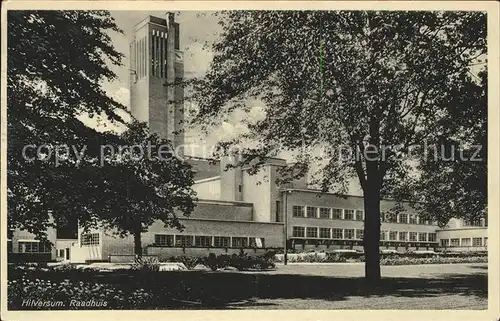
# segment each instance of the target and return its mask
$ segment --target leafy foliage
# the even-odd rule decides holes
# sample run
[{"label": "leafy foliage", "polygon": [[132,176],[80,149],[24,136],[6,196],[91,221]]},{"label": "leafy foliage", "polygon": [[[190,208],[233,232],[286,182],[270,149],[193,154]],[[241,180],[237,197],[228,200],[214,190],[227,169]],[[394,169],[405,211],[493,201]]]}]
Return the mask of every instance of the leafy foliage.
[{"label": "leafy foliage", "polygon": [[[156,220],[162,220],[168,226],[181,228],[175,211],[188,214],[194,209],[193,175],[190,166],[173,156],[170,142],[149,134],[147,126],[134,121],[128,124],[128,130],[121,136],[111,132],[99,132],[83,124],[78,117],[83,114],[90,116],[106,116],[110,122],[123,122],[122,115],[128,113],[126,108],[106,95],[102,87],[102,81],[113,81],[116,77],[109,65],[120,65],[123,55],[114,49],[109,32],[121,32],[108,12],[104,11],[9,11],[8,18],[8,164],[8,220],[10,227],[27,230],[42,239],[46,236],[47,227],[78,220],[80,226],[86,229],[101,226],[112,229],[122,236],[132,233],[136,240],[136,247],[140,250],[140,233]],[[60,156],[43,149],[47,157],[40,159],[33,150],[24,157],[25,147],[29,145],[33,147],[46,146],[50,148],[68,146],[69,152]]]},{"label": "leafy foliage", "polygon": [[[68,215],[85,221],[92,219],[91,200],[98,200],[100,191],[96,190],[94,183],[100,176],[97,159],[100,146],[116,141],[117,137],[109,133],[99,133],[83,124],[77,117],[83,114],[94,115],[104,115],[112,121],[122,121],[120,114],[126,113],[126,107],[108,97],[101,87],[101,82],[114,80],[116,76],[110,68],[109,63],[120,66],[123,55],[115,50],[111,42],[109,32],[121,32],[108,12],[104,11],[8,11],[8,50],[7,97],[8,107],[8,222],[10,227],[24,229],[43,237],[48,226],[52,226],[59,221],[67,221]],[[40,159],[28,149],[27,158],[23,157],[23,148],[29,145],[35,148],[43,145],[54,148],[61,145],[74,146],[69,156],[57,164],[54,153],[46,159]],[[78,161],[79,152],[86,146],[85,157]],[[49,209],[54,219],[50,220]],[[47,148],[41,151],[47,154]]]},{"label": "leafy foliage", "polygon": [[401,189],[395,191],[396,196],[400,197],[408,195],[410,199],[420,202],[414,204],[422,217],[431,216],[439,221],[440,225],[444,227],[450,218],[461,218],[467,221],[476,221],[482,218],[487,218],[487,88],[487,73],[481,72],[479,83],[466,83],[452,93],[442,121],[436,124],[435,131],[429,135],[428,141],[436,143],[427,150],[430,155],[436,152],[434,146],[442,146],[448,161],[437,161],[430,157],[422,158],[417,168],[420,176],[407,181],[403,184]]},{"label": "leafy foliage", "polygon": [[[150,134],[146,124],[137,122],[133,122],[128,125],[128,129],[122,136],[122,149],[120,153],[120,145],[107,149],[103,156],[105,164],[102,170],[102,185],[99,190],[104,191],[99,201],[101,208],[99,212],[99,225],[116,232],[121,236],[133,234],[136,242],[136,254],[141,254],[140,233],[147,231],[147,228],[157,220],[163,221],[167,227],[183,229],[176,214],[180,213],[187,216],[194,210],[196,198],[192,186],[194,182],[194,173],[191,169],[191,165],[177,158],[174,154],[171,142],[160,138],[155,134]],[[95,226],[91,220],[82,224],[86,228]]]},{"label": "leafy foliage", "polygon": [[[378,244],[380,231],[380,197],[386,195],[415,198],[415,191],[425,189],[439,169],[422,160],[422,155],[409,159],[413,147],[420,145],[428,138],[432,142],[460,142],[470,146],[471,135],[457,135],[461,131],[484,131],[485,126],[477,126],[478,116],[458,126],[446,126],[452,122],[465,120],[457,116],[472,113],[477,104],[475,99],[463,100],[471,91],[480,94],[470,67],[486,58],[486,15],[480,12],[372,11],[226,11],[217,13],[223,30],[221,37],[212,47],[215,55],[207,75],[196,84],[199,110],[196,120],[208,128],[215,120],[237,108],[249,110],[247,99],[260,99],[265,105],[265,119],[254,124],[248,123],[249,132],[221,144],[225,147],[251,140],[255,143],[246,151],[248,156],[242,162],[258,166],[263,158],[283,151],[296,152],[296,162],[286,170],[299,177],[316,165],[320,168],[312,174],[312,183],[320,186],[322,191],[330,191],[339,194],[345,193],[351,178],[358,178],[365,199],[365,245],[367,277],[374,280],[380,279]],[[459,174],[436,178],[443,184],[453,184],[451,180],[463,179],[464,170],[448,167]],[[466,167],[478,177],[484,177],[483,167]],[[461,189],[452,195],[467,199],[468,189]],[[483,188],[484,184],[470,185],[466,188]],[[414,175],[419,170],[424,173],[419,178]],[[457,105],[457,92],[463,101]],[[426,197],[425,201],[438,199]],[[406,182],[415,182],[411,187]],[[485,200],[477,206],[484,206]]]}]

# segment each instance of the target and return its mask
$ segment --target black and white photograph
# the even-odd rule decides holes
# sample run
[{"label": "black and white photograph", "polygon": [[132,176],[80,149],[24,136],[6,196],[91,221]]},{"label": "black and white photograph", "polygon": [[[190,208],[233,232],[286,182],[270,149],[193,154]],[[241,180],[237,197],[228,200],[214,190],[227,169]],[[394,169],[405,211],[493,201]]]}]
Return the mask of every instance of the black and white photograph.
[{"label": "black and white photograph", "polygon": [[319,320],[314,310],[391,310],[412,312],[475,310],[479,319],[498,319],[498,248],[498,46],[498,2],[477,2],[461,9],[458,1],[445,6],[400,2],[392,7],[375,3],[313,6],[300,2],[270,5],[238,2],[238,6],[154,3],[145,6],[123,1],[90,4],[88,8],[56,5],[38,8],[36,2],[18,8],[15,1],[2,8],[2,312],[4,320],[17,320],[11,312],[74,311],[211,311],[214,321],[219,310],[305,310],[303,320]]}]

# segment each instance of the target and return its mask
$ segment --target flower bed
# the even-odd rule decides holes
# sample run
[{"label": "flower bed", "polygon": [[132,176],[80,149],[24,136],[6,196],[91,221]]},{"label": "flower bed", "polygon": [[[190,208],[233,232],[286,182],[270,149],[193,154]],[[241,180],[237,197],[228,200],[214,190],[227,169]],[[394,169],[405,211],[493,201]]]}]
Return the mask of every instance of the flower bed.
[{"label": "flower bed", "polygon": [[381,258],[380,265],[407,265],[430,264],[447,264],[470,263],[488,263],[487,256],[480,256],[458,257],[444,257],[440,256],[428,257],[399,257],[390,256]]},{"label": "flower bed", "polygon": [[14,266],[9,266],[7,287],[8,291],[8,309],[13,310],[61,310],[84,309],[177,309],[189,306],[219,306],[231,301],[244,299],[255,295],[255,275],[238,273],[208,273],[204,271],[176,271],[164,272],[146,268],[119,270],[111,272],[102,272],[97,270],[73,268],[68,268],[56,270],[41,266],[24,269]]},{"label": "flower bed", "polygon": [[[450,252],[446,253],[381,253],[381,265],[403,265],[426,264],[440,264],[463,263],[487,263],[487,252],[469,253]],[[365,258],[364,253],[358,252],[334,252],[330,253],[312,253],[288,254],[288,263],[326,263],[330,262],[335,263],[364,262]],[[283,262],[283,255],[275,255],[274,262]]]},{"label": "flower bed", "polygon": [[262,256],[249,256],[243,252],[238,255],[234,254],[230,256],[228,255],[216,255],[211,253],[206,257],[202,258],[182,256],[178,257],[172,257],[167,261],[172,262],[182,262],[188,269],[192,269],[198,265],[202,265],[207,267],[214,271],[218,269],[222,269],[232,267],[238,270],[265,270],[274,268],[275,264],[271,261],[274,256],[274,252],[269,252]]}]

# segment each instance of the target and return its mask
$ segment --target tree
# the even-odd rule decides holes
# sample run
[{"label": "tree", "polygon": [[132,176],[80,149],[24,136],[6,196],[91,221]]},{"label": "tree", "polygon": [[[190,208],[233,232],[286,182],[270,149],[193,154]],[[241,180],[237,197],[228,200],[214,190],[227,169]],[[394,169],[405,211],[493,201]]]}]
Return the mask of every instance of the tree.
[{"label": "tree", "polygon": [[[452,93],[442,121],[438,123],[434,131],[427,140],[434,142],[434,146],[443,146],[447,161],[437,161],[431,157],[422,158],[418,164],[418,176],[402,184],[392,193],[399,199],[405,198],[414,201],[413,207],[417,209],[423,217],[428,216],[430,212],[439,220],[439,224],[444,227],[451,218],[461,218],[467,221],[476,221],[481,218],[487,218],[487,84],[487,76],[486,72],[480,72],[478,81],[464,82],[462,87]],[[435,150],[430,147],[427,154],[434,154]]]},{"label": "tree", "polygon": [[[67,219],[68,214],[84,221],[95,217],[95,211],[91,211],[88,204],[99,198],[99,191],[93,188],[100,177],[98,166],[99,145],[116,142],[117,136],[110,133],[100,133],[86,126],[78,119],[78,115],[87,114],[91,117],[101,115],[114,122],[122,122],[121,114],[126,113],[126,107],[107,96],[101,86],[103,81],[113,81],[116,77],[109,65],[120,65],[123,55],[115,50],[111,42],[110,32],[121,32],[108,12],[104,11],[22,11],[8,11],[8,70],[7,74],[8,134],[8,166],[7,170],[8,192],[8,222],[10,228],[21,228],[44,238],[47,227],[54,225],[49,216],[50,210],[55,222]],[[59,146],[69,146],[69,153],[56,161],[53,149]],[[42,146],[40,151],[47,159],[38,159],[35,149]],[[84,147],[86,148],[80,160],[78,156]]]},{"label": "tree", "polygon": [[165,227],[184,229],[177,216],[178,213],[188,216],[194,210],[196,198],[192,186],[194,182],[194,173],[191,169],[191,165],[176,157],[171,142],[160,138],[155,134],[150,134],[146,124],[135,121],[128,125],[128,129],[122,136],[121,145],[111,145],[103,147],[102,185],[98,188],[102,194],[98,201],[100,208],[98,214],[99,220],[97,224],[92,219],[81,225],[84,229],[98,225],[108,230],[115,231],[120,236],[132,235],[134,239],[134,253],[140,257],[142,253],[141,233],[146,231],[153,222],[160,220],[165,223]]},{"label": "tree", "polygon": [[[334,11],[229,11],[216,13],[223,30],[219,40],[213,44],[214,58],[206,76],[195,84],[199,111],[196,121],[208,128],[207,120],[214,120],[236,108],[248,108],[243,102],[250,98],[263,100],[265,107],[265,120],[249,125],[250,132],[224,144],[238,144],[244,139],[256,139],[256,146],[246,152],[251,155],[242,162],[248,162],[285,150],[299,152],[293,169],[303,173],[318,159],[324,163],[312,182],[319,184],[322,190],[343,194],[350,178],[357,177],[364,195],[365,220],[364,227],[365,276],[370,285],[380,281],[380,200],[384,193],[396,190],[391,185],[407,181],[418,168],[418,158],[413,161],[406,158],[413,146],[420,144],[433,133],[439,124],[445,124],[455,118],[446,110],[458,90],[472,90],[463,85],[471,83],[471,65],[486,55],[486,16],[480,12]],[[327,151],[314,158],[309,151],[320,148]],[[455,136],[455,132],[442,134],[449,139]],[[347,156],[339,152],[340,146],[349,152]]]}]

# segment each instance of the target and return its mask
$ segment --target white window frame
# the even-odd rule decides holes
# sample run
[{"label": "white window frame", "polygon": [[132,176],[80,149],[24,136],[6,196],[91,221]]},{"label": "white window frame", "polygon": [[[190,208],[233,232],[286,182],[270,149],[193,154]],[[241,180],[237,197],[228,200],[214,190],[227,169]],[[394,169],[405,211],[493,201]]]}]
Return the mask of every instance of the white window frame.
[{"label": "white window frame", "polygon": [[[91,233],[82,233],[80,236],[80,243],[82,247],[85,246],[96,246],[100,245],[101,237],[100,233],[93,232]],[[84,238],[89,237],[90,237],[89,241],[88,241]]]}]

